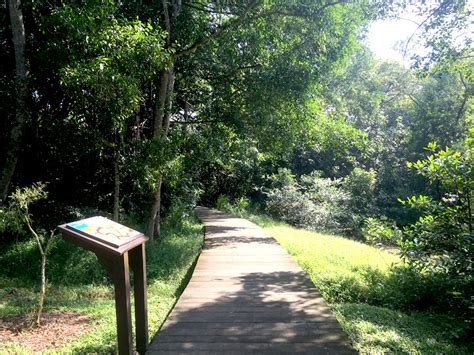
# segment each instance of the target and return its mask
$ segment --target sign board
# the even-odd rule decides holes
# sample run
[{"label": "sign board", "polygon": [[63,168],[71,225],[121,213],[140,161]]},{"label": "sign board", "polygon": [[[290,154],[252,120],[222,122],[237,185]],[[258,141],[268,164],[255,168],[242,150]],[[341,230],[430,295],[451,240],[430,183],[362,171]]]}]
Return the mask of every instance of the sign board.
[{"label": "sign board", "polygon": [[121,247],[134,240],[138,237],[142,236],[142,233],[110,220],[104,217],[97,216],[66,224],[66,228],[93,239],[95,239],[116,248]]},{"label": "sign board", "polygon": [[107,254],[112,254],[121,255],[125,252],[148,240],[149,239],[140,232],[101,216],[96,216],[58,226],[65,238],[71,242],[94,252],[103,252]]},{"label": "sign board", "polygon": [[146,284],[146,268],[145,243],[149,238],[140,232],[100,216],[96,216],[58,226],[65,240],[91,251],[97,255],[99,261],[104,267],[114,283],[117,326],[117,332],[119,355],[133,355],[133,347],[130,290],[130,282],[129,267],[134,272],[134,281],[136,341],[136,349],[141,354],[145,354],[148,343],[148,330]]}]

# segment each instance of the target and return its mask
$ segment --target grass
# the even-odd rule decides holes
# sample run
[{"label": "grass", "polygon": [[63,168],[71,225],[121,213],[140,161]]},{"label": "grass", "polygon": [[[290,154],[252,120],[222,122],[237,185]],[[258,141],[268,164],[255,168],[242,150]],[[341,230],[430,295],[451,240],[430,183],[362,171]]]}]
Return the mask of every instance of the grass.
[{"label": "grass", "polygon": [[[91,353],[107,353],[116,352],[116,327],[113,288],[105,273],[93,254],[59,240],[53,250],[47,268],[47,274],[49,282],[45,307],[45,311],[61,311],[76,312],[95,317],[90,331],[63,348],[57,350],[58,352]],[[148,303],[149,331],[150,337],[154,336],[177,300],[189,278],[189,272],[201,249],[203,241],[202,227],[196,219],[188,218],[175,225],[164,224],[160,241],[147,242]],[[38,284],[36,277],[39,267],[34,243],[28,240],[11,244],[0,251],[0,268],[3,272],[0,276],[0,317],[10,315],[33,312],[36,303]],[[32,352],[18,344],[8,343],[0,343],[0,353],[25,353]]]},{"label": "grass", "polygon": [[[297,229],[264,216],[246,214],[245,217],[260,225],[283,245],[309,275],[331,307],[356,349],[364,353],[422,353],[473,354],[472,343],[464,342],[468,324],[460,319],[436,313],[425,307],[433,303],[433,292],[439,292],[437,280],[411,272],[402,263],[396,254],[338,236]],[[116,335],[113,290],[102,268],[92,254],[61,241],[55,247],[49,261],[48,270],[49,287],[46,302],[46,311],[54,310],[73,311],[96,317],[90,331],[57,352],[100,353],[116,352]],[[182,223],[164,226],[162,240],[147,243],[149,329],[150,337],[155,334],[180,295],[189,277],[189,272],[201,248],[203,239],[202,226],[194,219],[185,219]],[[0,251],[0,316],[31,312],[36,305],[39,263],[39,256],[31,240],[11,244]],[[30,352],[20,344],[0,344],[0,352],[25,353]]]},{"label": "grass", "polygon": [[468,323],[461,319],[427,310],[419,311],[429,305],[436,288],[436,282],[425,275],[419,275],[409,270],[395,253],[383,250],[338,236],[313,232],[292,227],[272,220],[265,216],[247,215],[249,219],[263,227],[266,232],[281,243],[308,274],[330,306],[356,349],[364,353],[423,353],[472,354],[473,348],[467,337]]}]

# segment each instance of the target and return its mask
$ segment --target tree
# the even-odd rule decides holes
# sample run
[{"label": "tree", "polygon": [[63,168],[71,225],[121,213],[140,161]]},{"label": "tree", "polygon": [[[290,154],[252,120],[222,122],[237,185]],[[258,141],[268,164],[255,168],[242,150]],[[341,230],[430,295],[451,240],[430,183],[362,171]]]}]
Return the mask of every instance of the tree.
[{"label": "tree", "polygon": [[411,119],[409,123],[412,134],[409,142],[411,154],[410,159],[419,159],[424,153],[424,148],[432,141],[436,141],[442,148],[456,144],[465,137],[469,126],[473,122],[469,122],[470,117],[469,113],[472,108],[472,83],[463,77],[462,74],[455,74],[444,71],[438,71],[420,80],[421,88],[410,96],[413,101]]},{"label": "tree", "polygon": [[[173,52],[172,63],[161,74],[155,99],[153,139],[165,140],[169,130],[171,116],[173,112],[172,99],[176,92],[182,102],[191,102],[200,113],[200,119],[224,122],[246,133],[257,133],[262,140],[272,137],[271,129],[281,135],[300,128],[299,123],[304,122],[303,117],[291,112],[300,100],[291,105],[292,99],[303,93],[310,83],[316,81],[321,74],[342,56],[354,41],[358,26],[365,21],[363,11],[367,9],[367,4],[355,6],[341,2],[328,3],[304,2],[293,4],[263,2],[254,0],[235,4],[172,2],[163,1],[160,9],[163,27],[168,32],[167,47]],[[148,234],[152,235],[158,226],[162,178],[158,175],[148,225]],[[321,35],[321,30],[330,32],[331,27],[338,36],[330,37]],[[196,83],[200,90],[190,90]],[[191,92],[203,93],[199,98]],[[285,36],[276,36],[281,31]],[[277,140],[271,139],[274,146]],[[194,32],[189,29],[194,25]],[[300,37],[305,32],[305,38]]]},{"label": "tree", "polygon": [[405,229],[403,242],[401,244],[403,257],[412,264],[422,269],[433,269],[439,272],[450,274],[465,282],[472,282],[472,256],[474,251],[473,232],[474,170],[474,129],[471,128],[469,136],[461,147],[453,148],[447,148],[434,152],[439,146],[432,142],[428,147],[434,153],[426,159],[407,164],[419,174],[427,178],[430,184],[438,190],[439,196],[435,198],[426,195],[414,196],[400,202],[405,205],[418,209],[422,215],[418,221]]},{"label": "tree", "polygon": [[34,228],[33,223],[32,216],[30,212],[30,206],[37,201],[43,199],[47,199],[47,193],[45,190],[46,185],[42,183],[32,185],[32,187],[18,188],[10,197],[11,200],[9,208],[12,215],[10,218],[19,219],[23,220],[31,234],[34,238],[41,256],[41,282],[36,320],[36,325],[40,326],[44,302],[46,294],[46,287],[47,283],[46,276],[46,264],[48,255],[53,245],[55,238],[55,230],[51,231],[48,238],[48,233],[42,229]]},{"label": "tree", "polygon": [[405,45],[405,55],[411,40],[417,36],[425,47],[427,54],[422,55],[414,54],[412,57],[415,67],[427,69],[432,68],[435,66],[447,68],[459,67],[460,64],[467,59],[472,62],[472,33],[470,33],[470,27],[472,20],[472,15],[474,8],[472,2],[467,0],[440,0],[431,2],[410,2],[410,7],[422,19],[418,24],[417,28]]},{"label": "tree", "polygon": [[9,145],[5,155],[6,156],[4,166],[1,172],[0,179],[0,203],[4,201],[8,195],[8,190],[17,164],[19,151],[21,146],[23,128],[27,119],[27,113],[26,102],[28,94],[27,84],[26,80],[25,49],[26,42],[25,37],[25,29],[20,0],[9,0],[8,5],[12,34],[12,38],[15,56],[15,95],[16,99],[15,114],[14,120],[10,130]]},{"label": "tree", "polygon": [[80,52],[73,55],[73,61],[61,71],[62,83],[70,96],[72,111],[79,121],[84,117],[87,121],[87,129],[96,131],[98,145],[113,150],[114,204],[113,212],[114,220],[119,221],[120,198],[121,165],[124,137],[127,132],[127,121],[137,110],[144,95],[141,87],[161,70],[169,56],[163,47],[162,33],[153,29],[150,23],[146,24],[139,21],[115,20],[108,11],[98,11],[99,16],[94,13],[96,7],[79,9],[66,6],[55,14],[57,20],[67,32],[74,32],[78,42],[88,46],[87,54]]},{"label": "tree", "polygon": [[346,118],[347,122],[368,135],[368,140],[371,151],[358,161],[363,167],[376,169],[377,175],[376,197],[378,206],[384,214],[396,219],[399,224],[411,223],[414,214],[400,208],[395,198],[425,191],[426,181],[421,177],[414,176],[406,166],[404,161],[422,158],[424,154],[424,148],[430,141],[435,140],[443,147],[453,145],[465,137],[472,108],[472,88],[469,80],[451,72],[438,69],[424,75],[417,75],[416,71],[394,62],[376,62],[367,49],[362,48],[351,59],[349,66],[335,75],[329,82],[330,89],[325,92],[327,105]]}]

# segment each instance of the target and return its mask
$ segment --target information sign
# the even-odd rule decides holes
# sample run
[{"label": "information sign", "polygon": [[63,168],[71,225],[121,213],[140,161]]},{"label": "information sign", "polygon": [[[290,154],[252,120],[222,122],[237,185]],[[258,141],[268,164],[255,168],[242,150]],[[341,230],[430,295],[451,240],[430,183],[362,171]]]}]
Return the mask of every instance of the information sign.
[{"label": "information sign", "polygon": [[143,235],[142,233],[110,220],[104,217],[96,216],[67,224],[66,228],[117,248],[121,247],[130,242]]},{"label": "information sign", "polygon": [[148,343],[147,299],[146,294],[146,273],[145,242],[149,239],[140,232],[100,216],[96,216],[58,226],[65,240],[95,253],[99,261],[104,267],[114,283],[117,326],[118,348],[120,355],[133,354],[132,324],[131,313],[129,267],[134,272],[135,317],[136,339],[136,349],[141,354],[145,354]]}]

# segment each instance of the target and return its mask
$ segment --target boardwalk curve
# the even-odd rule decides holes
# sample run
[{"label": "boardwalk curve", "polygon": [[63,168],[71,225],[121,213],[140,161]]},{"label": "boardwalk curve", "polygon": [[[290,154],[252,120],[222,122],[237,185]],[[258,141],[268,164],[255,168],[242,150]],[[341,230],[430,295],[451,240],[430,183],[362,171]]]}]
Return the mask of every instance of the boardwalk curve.
[{"label": "boardwalk curve", "polygon": [[328,353],[351,354],[355,352],[350,346],[348,339],[327,305],[305,273],[273,238],[265,234],[261,228],[250,222],[212,209],[199,207],[195,210],[205,226],[205,243],[190,282],[160,331],[149,346],[148,354],[185,353],[207,354],[292,353],[324,354]]}]

